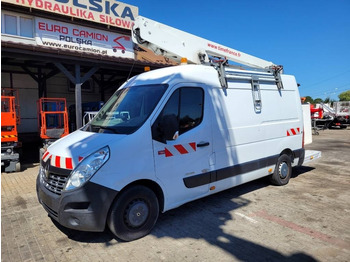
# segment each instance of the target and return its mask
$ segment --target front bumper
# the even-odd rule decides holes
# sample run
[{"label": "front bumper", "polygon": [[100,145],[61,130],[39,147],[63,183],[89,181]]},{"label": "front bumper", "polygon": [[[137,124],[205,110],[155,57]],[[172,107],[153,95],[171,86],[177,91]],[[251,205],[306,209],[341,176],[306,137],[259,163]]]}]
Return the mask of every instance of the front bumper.
[{"label": "front bumper", "polygon": [[78,230],[85,231],[101,232],[104,231],[109,209],[116,196],[119,192],[91,182],[87,182],[83,187],[68,192],[62,191],[60,195],[49,190],[44,186],[44,182],[40,179],[40,175],[39,173],[36,186],[38,199],[39,201],[50,216],[60,224],[65,227]]}]

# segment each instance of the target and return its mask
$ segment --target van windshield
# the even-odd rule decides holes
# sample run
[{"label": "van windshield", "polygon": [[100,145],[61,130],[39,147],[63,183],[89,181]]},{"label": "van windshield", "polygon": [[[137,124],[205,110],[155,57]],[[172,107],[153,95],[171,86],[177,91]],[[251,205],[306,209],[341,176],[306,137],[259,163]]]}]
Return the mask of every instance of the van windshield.
[{"label": "van windshield", "polygon": [[88,124],[82,129],[86,131],[104,133],[130,134],[136,131],[145,122],[152,112],[167,88],[167,85],[162,85],[152,85],[130,86],[120,89],[111,97],[89,124]]}]

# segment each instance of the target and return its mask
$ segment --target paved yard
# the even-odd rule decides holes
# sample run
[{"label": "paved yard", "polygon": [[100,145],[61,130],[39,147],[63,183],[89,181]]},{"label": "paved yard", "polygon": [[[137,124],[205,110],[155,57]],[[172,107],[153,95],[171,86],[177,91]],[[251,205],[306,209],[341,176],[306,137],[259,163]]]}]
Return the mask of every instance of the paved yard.
[{"label": "paved yard", "polygon": [[63,228],[53,222],[39,204],[36,197],[35,182],[39,167],[37,163],[23,165],[24,171],[17,173],[1,173],[1,261],[160,261],[350,261],[350,130],[327,130],[313,137],[314,143],[307,148],[322,151],[323,157],[307,167],[295,169],[293,177],[288,185],[283,187],[272,186],[264,178],[185,205],[161,215],[151,234],[139,240],[127,243],[118,241],[108,231],[101,233],[79,232]]}]

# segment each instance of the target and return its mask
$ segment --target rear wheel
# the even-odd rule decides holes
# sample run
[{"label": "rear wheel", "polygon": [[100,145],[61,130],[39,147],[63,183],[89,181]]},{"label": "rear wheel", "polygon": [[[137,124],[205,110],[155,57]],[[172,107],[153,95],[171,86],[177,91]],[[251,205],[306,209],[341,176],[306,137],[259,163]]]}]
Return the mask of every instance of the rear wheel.
[{"label": "rear wheel", "polygon": [[157,197],[153,191],[145,186],[138,185],[129,188],[124,191],[122,191],[120,195],[112,205],[107,223],[112,233],[122,240],[127,241],[131,241],[146,236],[151,231],[157,220],[159,212],[159,205]]},{"label": "rear wheel", "polygon": [[288,155],[284,154],[279,157],[277,162],[276,165],[275,170],[272,176],[271,177],[271,182],[275,185],[281,186],[284,185],[288,184],[290,178],[292,173],[291,159]]}]

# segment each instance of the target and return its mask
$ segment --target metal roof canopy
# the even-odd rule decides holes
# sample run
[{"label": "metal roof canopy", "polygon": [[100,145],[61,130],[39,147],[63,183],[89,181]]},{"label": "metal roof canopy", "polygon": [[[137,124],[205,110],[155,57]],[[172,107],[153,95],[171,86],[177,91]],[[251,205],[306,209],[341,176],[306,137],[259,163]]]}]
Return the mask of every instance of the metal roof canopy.
[{"label": "metal roof canopy", "polygon": [[[99,86],[101,91],[101,100],[104,100],[104,91],[119,85],[127,79],[132,76],[143,72],[145,66],[150,66],[154,69],[169,66],[165,64],[145,62],[138,60],[127,58],[97,55],[67,50],[57,50],[57,49],[26,44],[1,41],[2,65],[2,72],[22,73],[29,74],[38,84],[38,98],[46,97],[46,80],[61,72],[75,85],[76,124],[78,129],[82,124],[81,85],[91,77]],[[12,66],[19,67],[17,72]],[[100,74],[100,79],[95,76]]]}]

